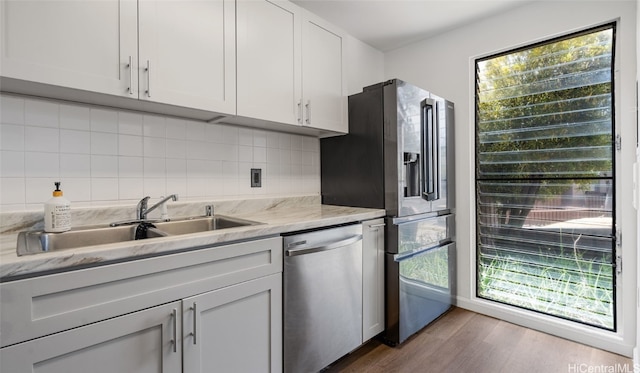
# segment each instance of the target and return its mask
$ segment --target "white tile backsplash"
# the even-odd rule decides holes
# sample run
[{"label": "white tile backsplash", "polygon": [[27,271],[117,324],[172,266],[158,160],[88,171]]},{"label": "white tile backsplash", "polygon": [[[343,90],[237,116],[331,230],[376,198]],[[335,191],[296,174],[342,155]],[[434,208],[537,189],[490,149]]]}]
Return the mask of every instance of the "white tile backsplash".
[{"label": "white tile backsplash", "polygon": [[[268,131],[218,123],[214,124],[191,120],[115,109],[0,93],[0,209],[4,211],[16,211],[42,208],[42,203],[50,198],[55,181],[61,181],[65,195],[75,206],[108,205],[123,203],[133,204],[146,195],[156,199],[161,195],[176,193],[184,200],[207,198],[234,198],[319,193],[320,185],[319,162],[319,139],[312,137]],[[250,188],[250,168],[261,168],[263,179],[262,188]]]},{"label": "white tile backsplash", "polygon": [[[119,186],[117,178],[91,178],[91,199],[95,201],[113,201],[119,199]],[[66,198],[72,200],[72,196],[68,195]]]},{"label": "white tile backsplash", "polygon": [[121,156],[143,156],[143,137],[141,136],[130,135],[120,134],[118,137],[118,154]]},{"label": "white tile backsplash", "polygon": [[166,153],[166,138],[162,137],[149,137],[145,136],[143,140],[143,155],[146,157],[165,157]]},{"label": "white tile backsplash", "polygon": [[205,123],[193,121],[186,121],[186,139],[188,140],[203,141],[205,134]]},{"label": "white tile backsplash", "polygon": [[157,158],[145,157],[144,160],[144,166],[143,164],[144,171],[143,175],[145,179],[151,178],[155,179],[160,178],[166,178],[166,162],[165,158]]},{"label": "white tile backsplash", "polygon": [[20,151],[24,150],[25,144],[25,127],[22,125],[4,124],[0,124],[0,148],[3,150],[11,150]]},{"label": "white tile backsplash", "polygon": [[91,154],[108,155],[118,155],[118,135],[115,133],[91,132],[91,133]]},{"label": "white tile backsplash", "polygon": [[60,105],[60,129],[70,129],[74,130],[87,131],[91,130],[91,112],[89,107],[73,105],[64,105]]},{"label": "white tile backsplash", "polygon": [[88,177],[77,177],[79,178],[72,177],[66,178],[65,176],[64,180],[65,184],[60,187],[64,192],[64,196],[68,198],[68,196],[73,196],[73,202],[77,204],[79,202],[91,202],[91,179]]},{"label": "white tile backsplash", "polygon": [[60,154],[60,179],[75,178],[91,178],[91,156],[87,154]]},{"label": "white tile backsplash", "polygon": [[143,185],[144,179],[141,177],[137,178],[119,178],[119,198],[122,200],[132,200],[136,201],[140,199],[144,192]]},{"label": "white tile backsplash", "polygon": [[11,96],[6,96],[2,95],[4,96],[0,96],[0,108],[3,110],[0,110],[0,124],[15,124],[24,125],[25,121],[25,100]]},{"label": "white tile backsplash", "polygon": [[118,168],[120,178],[143,178],[144,166],[143,157],[134,157],[120,156],[118,158],[119,166],[119,170]]},{"label": "white tile backsplash", "polygon": [[[41,204],[52,198],[52,192],[55,188],[54,182],[59,179],[56,177],[27,177],[25,180],[25,202],[27,205],[32,204]],[[60,188],[64,191],[66,183],[62,183]],[[69,199],[68,193],[65,198]]]},{"label": "white tile backsplash", "polygon": [[5,177],[3,176],[0,180],[0,203],[3,207],[9,205],[13,207],[21,206],[24,210],[25,198],[25,178],[21,178]]},{"label": "white tile backsplash", "polygon": [[117,156],[105,155],[91,155],[91,178],[117,178],[119,174],[118,171],[119,164]]},{"label": "white tile backsplash", "polygon": [[27,99],[25,102],[25,106],[24,120],[26,125],[35,126],[55,128],[59,128],[59,104],[45,100]]},{"label": "white tile backsplash", "polygon": [[118,115],[118,132],[121,134],[143,136],[143,117],[141,114],[125,112],[119,112]]},{"label": "white tile backsplash", "polygon": [[86,131],[75,130],[65,129],[60,129],[59,135],[60,143],[60,153],[91,154],[91,139],[90,132]]},{"label": "white tile backsplash", "polygon": [[147,138],[151,137],[160,138],[166,138],[166,123],[165,118],[161,116],[149,115],[143,115],[143,135]]},{"label": "white tile backsplash", "polygon": [[6,151],[2,150],[0,153],[0,174],[4,177],[25,177],[25,159],[24,152],[18,151]]},{"label": "white tile backsplash", "polygon": [[59,152],[59,129],[57,128],[36,127],[32,126],[25,126],[25,151],[48,152]]},{"label": "white tile backsplash", "polygon": [[166,118],[166,138],[169,139],[186,140],[186,125],[185,120],[173,118]]},{"label": "white tile backsplash", "polygon": [[90,120],[91,122],[90,127],[92,132],[98,132],[117,133],[119,125],[118,122],[118,111],[96,108],[91,108],[90,113]]},{"label": "white tile backsplash", "polygon": [[59,176],[59,153],[25,152],[25,177],[51,177],[55,178]]}]

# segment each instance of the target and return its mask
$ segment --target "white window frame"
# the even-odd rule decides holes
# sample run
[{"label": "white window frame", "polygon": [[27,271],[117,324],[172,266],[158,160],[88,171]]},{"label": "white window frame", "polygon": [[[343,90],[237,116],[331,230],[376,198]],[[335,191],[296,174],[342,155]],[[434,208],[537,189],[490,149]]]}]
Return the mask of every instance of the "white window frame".
[{"label": "white window frame", "polygon": [[611,331],[512,306],[477,297],[476,219],[475,176],[475,96],[476,92],[475,81],[476,60],[543,42],[562,36],[615,22],[616,28],[614,71],[614,136],[620,134],[624,136],[631,135],[635,129],[621,124],[626,117],[623,113],[623,108],[628,107],[630,102],[635,102],[635,96],[630,97],[629,87],[621,81],[621,66],[625,60],[621,50],[623,44],[621,40],[625,34],[618,18],[546,36],[538,39],[469,57],[469,104],[470,134],[467,139],[469,148],[474,150],[469,153],[469,166],[468,175],[471,187],[469,193],[470,208],[469,213],[469,270],[470,275],[468,284],[470,291],[470,299],[458,299],[460,306],[484,314],[523,326],[626,356],[632,357],[635,345],[636,313],[636,283],[636,249],[633,228],[625,227],[623,222],[636,223],[636,210],[627,207],[631,202],[632,191],[630,187],[632,175],[625,175],[624,170],[630,168],[627,160],[635,160],[635,144],[623,146],[622,152],[615,152],[616,200],[616,221],[622,230],[627,232],[620,251],[624,259],[622,274],[616,277],[616,307],[617,331]]}]

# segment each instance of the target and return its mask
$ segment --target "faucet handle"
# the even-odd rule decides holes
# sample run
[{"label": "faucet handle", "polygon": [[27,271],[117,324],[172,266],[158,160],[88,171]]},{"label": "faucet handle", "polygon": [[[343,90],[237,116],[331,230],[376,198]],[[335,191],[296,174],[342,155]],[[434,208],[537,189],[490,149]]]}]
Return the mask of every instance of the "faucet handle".
[{"label": "faucet handle", "polygon": [[139,201],[136,208],[136,217],[138,220],[142,220],[146,218],[146,211],[148,207],[147,205],[150,198],[150,196],[146,196]]},{"label": "faucet handle", "polygon": [[212,217],[214,214],[214,206],[212,205],[206,205],[205,208],[205,216],[210,217]]},{"label": "faucet handle", "polygon": [[150,196],[145,196],[147,197],[142,198],[139,202],[140,205],[146,207],[149,199],[150,199]]}]

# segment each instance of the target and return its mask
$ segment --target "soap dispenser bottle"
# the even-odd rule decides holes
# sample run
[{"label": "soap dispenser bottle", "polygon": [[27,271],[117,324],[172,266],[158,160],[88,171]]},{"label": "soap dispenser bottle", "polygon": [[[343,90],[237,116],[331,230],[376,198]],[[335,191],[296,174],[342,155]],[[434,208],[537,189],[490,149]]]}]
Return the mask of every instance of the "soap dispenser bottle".
[{"label": "soap dispenser bottle", "polygon": [[70,202],[63,197],[63,193],[60,189],[60,182],[54,182],[56,189],[52,192],[53,197],[46,202],[44,208],[44,228],[45,232],[63,232],[71,229]]}]

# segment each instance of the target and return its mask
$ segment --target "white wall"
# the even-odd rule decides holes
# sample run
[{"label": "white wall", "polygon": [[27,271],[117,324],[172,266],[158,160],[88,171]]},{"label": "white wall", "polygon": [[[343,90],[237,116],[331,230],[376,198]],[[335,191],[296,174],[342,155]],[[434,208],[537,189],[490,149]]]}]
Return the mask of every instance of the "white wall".
[{"label": "white wall", "polygon": [[[313,137],[195,121],[165,116],[32,97],[2,94],[0,98],[0,211],[41,210],[43,202],[51,197],[54,181],[60,180],[66,197],[72,201],[74,207],[134,203],[147,194],[154,197],[178,192],[182,200],[283,196],[320,193],[319,140]],[[383,80],[383,54],[349,35],[346,41],[347,84],[349,93],[359,92],[363,86]],[[250,168],[262,168],[263,183],[261,188],[250,188]]]},{"label": "white wall", "polygon": [[[637,88],[636,97],[636,104],[637,104],[640,99],[640,27],[640,0],[636,0],[636,67],[636,84]],[[640,145],[636,149],[636,205],[638,222],[640,222]],[[636,346],[634,350],[634,364],[640,367],[640,302],[637,302],[636,327]],[[637,229],[637,245],[636,252],[640,252],[640,229]],[[640,271],[637,272],[637,284],[640,284]],[[640,268],[640,256],[639,254],[637,268]],[[636,125],[638,126],[639,117],[636,117]],[[636,116],[638,116],[638,107],[636,106]],[[637,128],[637,133],[640,133],[640,128]]]},{"label": "white wall", "polygon": [[[385,54],[385,77],[402,79],[425,88],[454,102],[456,106],[456,175],[458,262],[458,304],[462,306],[545,331],[584,342],[630,356],[635,342],[636,236],[637,225],[636,214],[628,203],[620,203],[631,200],[632,166],[635,156],[635,133],[636,21],[636,1],[546,1],[534,2],[484,20]],[[569,323],[526,311],[514,310],[475,298],[474,142],[474,119],[473,112],[474,82],[473,69],[474,59],[611,21],[620,18],[617,34],[616,103],[616,130],[623,135],[623,149],[617,164],[619,224],[626,234],[623,247],[624,267],[622,286],[617,287],[622,306],[618,310],[619,332],[615,334],[588,327],[575,327]]]},{"label": "white wall", "polygon": [[348,68],[347,74],[348,80],[348,94],[351,95],[361,92],[363,87],[378,83],[384,80],[384,55],[385,54],[350,36],[346,39]]}]

